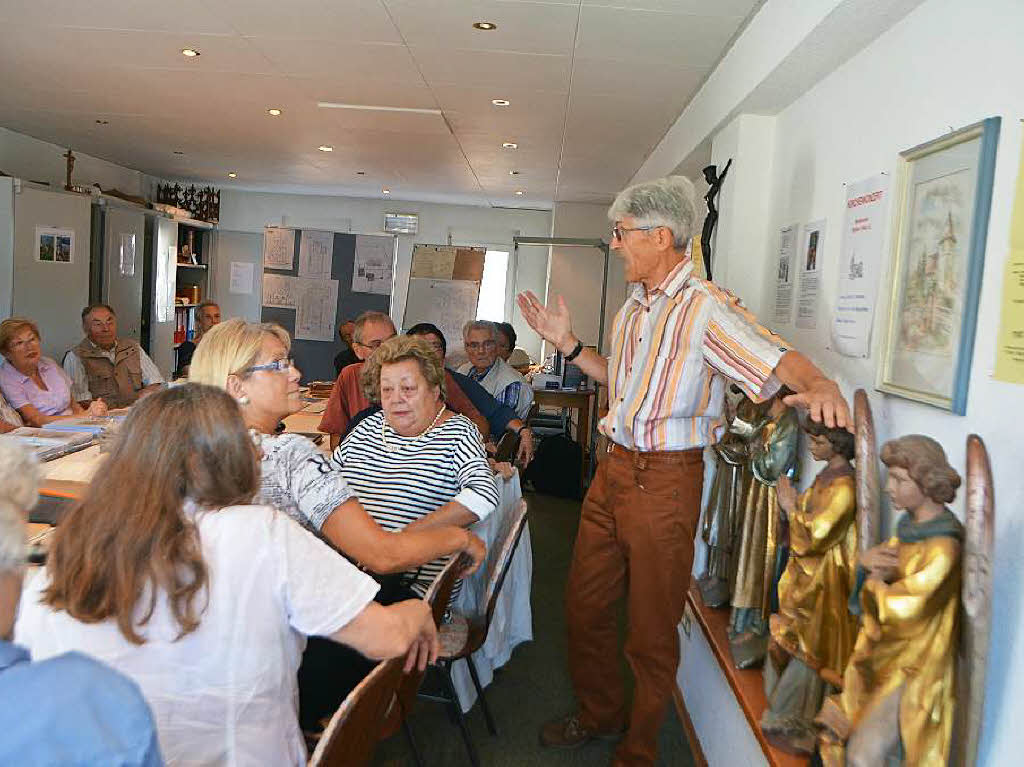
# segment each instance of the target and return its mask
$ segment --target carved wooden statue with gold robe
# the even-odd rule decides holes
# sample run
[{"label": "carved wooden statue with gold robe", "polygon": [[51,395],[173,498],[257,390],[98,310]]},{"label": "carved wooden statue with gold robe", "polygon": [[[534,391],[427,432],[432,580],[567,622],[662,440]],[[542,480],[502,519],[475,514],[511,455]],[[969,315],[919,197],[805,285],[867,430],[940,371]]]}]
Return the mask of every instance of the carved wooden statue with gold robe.
[{"label": "carved wooden statue with gold robe", "polygon": [[751,475],[749,463],[751,442],[758,434],[766,408],[742,396],[731,418],[729,398],[725,403],[730,426],[721,441],[713,446],[715,457],[715,470],[701,531],[702,538],[708,547],[708,563],[705,575],[698,582],[702,600],[706,606],[719,607],[729,604],[735,577],[735,567],[743,521],[744,491],[749,485]]},{"label": "carved wooden statue with gold robe", "polygon": [[843,692],[827,698],[816,720],[822,731],[818,744],[825,767],[844,765],[947,765],[954,719],[955,660],[959,630],[963,526],[945,505],[953,500],[961,478],[948,462],[941,445],[924,435],[909,435],[884,444],[880,457],[888,469],[887,492],[894,508],[908,511],[899,521],[896,535],[862,554],[858,568],[859,602],[863,622],[843,678]]},{"label": "carved wooden statue with gold robe", "polygon": [[813,719],[822,705],[827,685],[838,688],[857,634],[857,619],[847,609],[854,584],[857,554],[856,497],[854,472],[850,462],[854,455],[854,436],[845,429],[831,428],[810,420],[805,425],[812,458],[828,463],[805,492],[799,495],[786,477],[779,478],[777,491],[780,506],[788,517],[790,550],[787,566],[778,586],[779,611],[770,618],[771,639],[765,663],[764,678],[768,706],[761,718],[761,729],[771,743],[791,753],[812,754],[817,736]]},{"label": "carved wooden statue with gold robe", "polygon": [[752,445],[751,478],[744,502],[742,535],[740,539],[729,631],[731,655],[735,666],[742,669],[755,666],[763,661],[768,641],[768,617],[772,610],[782,551],[778,541],[781,514],[777,498],[776,484],[780,476],[795,477],[798,457],[799,425],[796,411],[784,404],[783,398],[792,392],[784,388],[771,400],[766,419]]}]

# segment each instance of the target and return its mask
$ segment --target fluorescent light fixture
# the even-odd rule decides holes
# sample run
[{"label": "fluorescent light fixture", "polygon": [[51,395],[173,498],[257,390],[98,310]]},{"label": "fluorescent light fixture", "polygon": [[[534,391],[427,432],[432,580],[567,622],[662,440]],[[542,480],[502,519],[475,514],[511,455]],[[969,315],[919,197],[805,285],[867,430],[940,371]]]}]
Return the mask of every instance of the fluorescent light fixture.
[{"label": "fluorescent light fixture", "polygon": [[229,172],[228,175],[229,178],[235,178],[237,177],[237,173],[233,172]]},{"label": "fluorescent light fixture", "polygon": [[490,22],[483,21],[485,22],[477,22],[472,24],[473,28],[484,31],[491,31],[497,29],[497,24]]},{"label": "fluorescent light fixture", "polygon": [[321,145],[318,147],[319,151],[326,152],[333,152],[333,146],[327,145]]},{"label": "fluorescent light fixture", "polygon": [[442,111],[440,109],[418,108],[369,105],[353,104],[330,102],[318,102],[317,107],[327,109],[343,109],[359,111],[373,111],[392,112],[441,115]]},{"label": "fluorescent light fixture", "polygon": [[510,105],[510,101],[505,99],[492,99],[491,103],[495,106],[505,107]]},{"label": "fluorescent light fixture", "polygon": [[502,142],[502,148],[512,150],[518,149],[518,144],[514,142]]},{"label": "fluorescent light fixture", "polygon": [[181,50],[182,55],[188,57],[193,58],[197,57],[201,55],[199,51],[193,48],[185,48]]},{"label": "fluorescent light fixture", "polygon": [[272,116],[279,116],[282,114],[282,110],[279,108],[268,108],[267,113]]},{"label": "fluorescent light fixture", "polygon": [[515,176],[519,175],[520,172],[517,170],[509,170],[509,175],[511,176]]},{"label": "fluorescent light fixture", "polygon": [[386,195],[390,195],[391,194],[391,190],[385,187],[386,188],[382,188],[382,194]]}]

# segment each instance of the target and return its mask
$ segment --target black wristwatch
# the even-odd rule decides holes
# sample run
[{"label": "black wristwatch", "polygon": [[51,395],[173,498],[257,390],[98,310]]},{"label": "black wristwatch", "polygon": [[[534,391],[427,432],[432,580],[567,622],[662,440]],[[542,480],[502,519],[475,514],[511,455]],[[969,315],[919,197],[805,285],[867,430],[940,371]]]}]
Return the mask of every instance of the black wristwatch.
[{"label": "black wristwatch", "polygon": [[572,362],[582,351],[584,347],[582,341],[578,341],[575,347],[569,354],[564,357],[564,362]]},{"label": "black wristwatch", "polygon": [[514,434],[515,433],[517,437],[521,437],[523,431],[530,429],[529,424],[525,424],[514,430]]}]

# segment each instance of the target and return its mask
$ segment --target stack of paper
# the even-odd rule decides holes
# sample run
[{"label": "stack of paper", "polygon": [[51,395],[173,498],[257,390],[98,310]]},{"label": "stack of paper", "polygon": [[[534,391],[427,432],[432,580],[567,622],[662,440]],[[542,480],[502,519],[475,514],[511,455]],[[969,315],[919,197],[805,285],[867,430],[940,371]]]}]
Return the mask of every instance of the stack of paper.
[{"label": "stack of paper", "polygon": [[38,460],[42,462],[49,461],[84,448],[92,444],[94,440],[94,434],[87,432],[62,431],[46,428],[21,427],[5,434],[0,436],[0,440],[13,441],[35,455]]}]

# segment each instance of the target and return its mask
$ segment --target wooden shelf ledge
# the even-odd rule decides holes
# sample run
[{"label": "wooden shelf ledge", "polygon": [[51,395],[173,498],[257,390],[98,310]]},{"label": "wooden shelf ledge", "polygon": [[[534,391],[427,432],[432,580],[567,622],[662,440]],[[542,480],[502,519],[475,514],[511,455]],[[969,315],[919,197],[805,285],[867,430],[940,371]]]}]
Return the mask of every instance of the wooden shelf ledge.
[{"label": "wooden shelf ledge", "polygon": [[773,767],[807,767],[810,759],[789,754],[774,747],[764,738],[759,725],[762,714],[767,707],[767,702],[763,687],[763,676],[760,669],[737,670],[732,663],[728,641],[729,609],[711,609],[703,603],[695,583],[691,585],[688,595],[690,607],[708,642],[769,764]]}]

